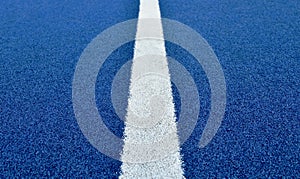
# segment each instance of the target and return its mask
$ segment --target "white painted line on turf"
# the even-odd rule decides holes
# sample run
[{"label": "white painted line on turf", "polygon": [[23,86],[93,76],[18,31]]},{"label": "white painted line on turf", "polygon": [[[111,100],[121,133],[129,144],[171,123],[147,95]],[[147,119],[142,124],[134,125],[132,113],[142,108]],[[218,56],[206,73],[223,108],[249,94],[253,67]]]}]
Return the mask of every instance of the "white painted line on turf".
[{"label": "white painted line on turf", "polygon": [[[158,0],[140,0],[140,9],[136,37],[129,92],[130,94],[128,101],[127,114],[125,124],[123,153],[121,155],[122,164],[121,169],[121,174],[119,178],[183,178],[183,174],[182,163],[180,155],[180,150],[175,119],[175,112],[172,93],[170,77],[166,55],[165,46],[163,38],[163,30],[162,26]],[[140,19],[151,18],[151,26]],[[175,149],[170,154],[170,147]],[[147,38],[147,33],[152,38]],[[167,140],[164,136],[168,136]]]}]

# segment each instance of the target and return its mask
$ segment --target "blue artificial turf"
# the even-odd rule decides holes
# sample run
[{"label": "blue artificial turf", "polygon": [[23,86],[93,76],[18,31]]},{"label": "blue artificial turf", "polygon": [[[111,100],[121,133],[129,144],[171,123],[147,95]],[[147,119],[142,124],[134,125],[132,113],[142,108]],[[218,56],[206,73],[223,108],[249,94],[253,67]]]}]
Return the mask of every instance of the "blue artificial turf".
[{"label": "blue artificial turf", "polygon": [[211,0],[200,1],[194,0],[188,1],[176,0],[160,1],[162,17],[176,20],[191,27],[202,35],[213,48],[223,68],[226,80],[227,90],[227,105],[224,120],[217,134],[209,145],[202,149],[196,148],[209,113],[209,86],[201,67],[194,64],[193,57],[189,56],[187,52],[172,43],[167,43],[167,51],[169,55],[183,64],[189,71],[197,83],[200,94],[201,109],[198,124],[191,137],[182,147],[182,153],[185,165],[185,177],[190,178],[270,178],[287,177],[300,178],[300,172],[300,80],[300,5],[299,1],[247,1],[227,0],[223,1]]},{"label": "blue artificial turf", "polygon": [[121,163],[102,154],[93,147],[82,134],[76,121],[72,106],[72,80],[75,68],[80,55],[87,44],[101,32],[114,24],[137,17],[138,9],[138,1],[120,0],[98,1],[20,1],[9,0],[0,2],[0,115],[1,119],[0,126],[0,178],[23,176],[32,177],[82,177],[113,178],[118,177]]},{"label": "blue artificial turf", "polygon": [[[300,5],[299,1],[268,1],[206,0],[202,1],[192,0],[160,0],[162,17],[177,20],[190,26],[202,35],[213,48],[224,70],[227,88],[227,104],[225,116],[220,129],[210,144],[203,149],[197,147],[203,129],[208,118],[210,107],[209,83],[202,68],[188,52],[178,46],[167,42],[167,54],[184,65],[194,79],[198,88],[201,107],[197,126],[189,140],[182,146],[185,174],[186,178],[206,178],[210,177],[225,178],[275,178],[285,176],[300,178],[300,112],[299,108],[300,102]],[[138,1],[120,0],[82,2],[78,1],[25,1],[9,0],[0,2],[0,150],[0,178],[21,176],[34,177],[80,177],[115,178],[119,175],[121,163],[102,154],[95,149],[82,134],[76,121],[72,105],[72,80],[77,61],[86,45],[103,30],[117,23],[138,17]],[[109,129],[118,136],[122,136],[124,124],[116,115],[110,100],[111,83],[114,76],[124,63],[132,58],[133,42],[122,46],[109,57],[99,72],[96,91],[98,109]],[[180,116],[180,95],[173,82],[173,94],[177,111],[176,115]]]}]

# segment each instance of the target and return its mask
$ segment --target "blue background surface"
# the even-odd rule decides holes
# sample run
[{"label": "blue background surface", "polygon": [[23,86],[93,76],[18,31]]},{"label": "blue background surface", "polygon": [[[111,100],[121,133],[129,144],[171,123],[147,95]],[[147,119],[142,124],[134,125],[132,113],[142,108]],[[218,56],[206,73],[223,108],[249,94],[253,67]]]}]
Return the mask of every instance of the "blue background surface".
[{"label": "blue background surface", "polygon": [[196,147],[203,129],[209,108],[207,94],[208,85],[200,68],[194,65],[191,58],[171,44],[167,44],[168,54],[186,66],[196,79],[200,79],[199,86],[202,107],[199,122],[190,140],[186,142],[182,149],[185,165],[185,174],[187,178],[202,178],[213,177],[222,178],[226,177],[235,178],[261,178],[287,176],[300,177],[300,112],[299,108],[300,100],[300,11],[300,1],[251,1],[247,2],[234,0],[220,1],[213,0],[201,1],[193,0],[184,2],[180,0],[162,1],[160,4],[163,17],[177,20],[191,27],[202,35],[213,48],[223,68],[227,86],[227,105],[225,117],[218,133],[210,144],[204,150]]},{"label": "blue background surface", "polygon": [[[201,67],[189,53],[172,43],[167,43],[167,51],[169,55],[183,64],[195,79],[200,95],[201,105],[199,121],[190,139],[182,146],[185,174],[187,178],[213,177],[248,178],[260,178],[286,176],[300,177],[300,94],[300,1],[251,1],[247,2],[230,0],[220,1],[213,0],[195,1],[169,0],[160,2],[162,17],[173,19],[188,25],[201,34],[213,48],[223,68],[227,86],[227,106],[224,120],[217,134],[209,145],[203,149],[196,147],[209,114],[210,100],[208,81]],[[97,35],[105,29],[115,24],[138,16],[138,1],[120,0],[79,2],[79,1],[9,1],[0,1],[0,150],[0,177],[17,176],[54,176],[114,178],[119,175],[121,162],[106,157],[91,146],[78,127],[72,107],[72,80],[77,61],[84,48]],[[114,113],[110,100],[110,83],[118,69],[128,60],[132,58],[133,43],[129,43],[114,52],[100,71],[96,90],[99,110],[108,127],[118,136],[122,135],[124,124]],[[177,110],[180,106],[179,96],[174,86],[174,97]]]},{"label": "blue background surface", "polygon": [[111,0],[102,2],[94,1],[85,2],[75,1],[1,1],[0,6],[0,94],[1,127],[0,144],[1,151],[0,164],[0,177],[17,176],[48,176],[86,177],[90,176],[102,178],[113,178],[119,175],[121,162],[111,159],[100,153],[94,148],[90,144],[81,132],[75,118],[72,106],[72,90],[71,86],[76,64],[83,50],[89,42],[105,29],[115,24],[132,18],[136,18],[138,14],[138,1]]}]

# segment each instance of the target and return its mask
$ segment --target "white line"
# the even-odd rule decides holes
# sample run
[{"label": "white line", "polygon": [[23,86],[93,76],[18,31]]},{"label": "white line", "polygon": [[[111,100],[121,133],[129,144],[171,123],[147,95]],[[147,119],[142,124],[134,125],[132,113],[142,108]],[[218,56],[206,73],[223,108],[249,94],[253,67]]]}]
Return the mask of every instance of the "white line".
[{"label": "white line", "polygon": [[[184,178],[180,153],[179,141],[177,133],[175,118],[175,113],[169,72],[164,41],[158,39],[163,39],[163,32],[158,0],[140,0],[140,7],[138,24],[134,52],[134,58],[132,66],[131,81],[129,91],[130,95],[128,102],[127,114],[125,124],[123,151],[121,157],[123,162],[121,168],[121,173],[119,178]],[[156,18],[151,20],[151,27],[141,19]],[[150,33],[150,40],[146,34]]]}]

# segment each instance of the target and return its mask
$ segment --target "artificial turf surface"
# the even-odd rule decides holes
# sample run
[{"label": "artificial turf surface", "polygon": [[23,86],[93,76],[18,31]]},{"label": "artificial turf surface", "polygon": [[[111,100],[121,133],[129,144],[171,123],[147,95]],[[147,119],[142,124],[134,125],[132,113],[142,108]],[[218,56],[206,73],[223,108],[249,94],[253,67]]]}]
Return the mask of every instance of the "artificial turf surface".
[{"label": "artificial turf surface", "polygon": [[[203,149],[196,147],[209,114],[210,104],[209,83],[202,68],[187,51],[171,43],[166,43],[167,53],[186,67],[194,79],[199,91],[201,107],[198,123],[191,137],[182,147],[185,174],[187,178],[227,177],[232,178],[275,178],[284,176],[300,178],[300,112],[299,108],[300,102],[300,5],[299,1],[251,1],[247,2],[234,0],[217,1],[177,0],[160,1],[162,17],[176,20],[189,26],[201,34],[213,48],[222,66],[225,75],[227,88],[227,104],[225,116],[218,132],[210,144]],[[82,134],[76,121],[72,106],[72,80],[77,61],[86,45],[103,30],[119,22],[138,17],[138,1],[120,0],[79,2],[81,1],[25,1],[9,0],[0,2],[0,150],[0,174],[2,178],[22,176],[37,177],[85,177],[114,178],[119,175],[121,163],[102,154],[95,149]],[[110,99],[110,83],[120,66],[131,58],[133,44],[129,42],[114,52],[107,61],[99,73],[96,91],[99,111],[108,127],[118,136],[122,135],[124,124],[114,113]],[[180,96],[173,85],[175,104],[178,112],[180,107]]]}]

